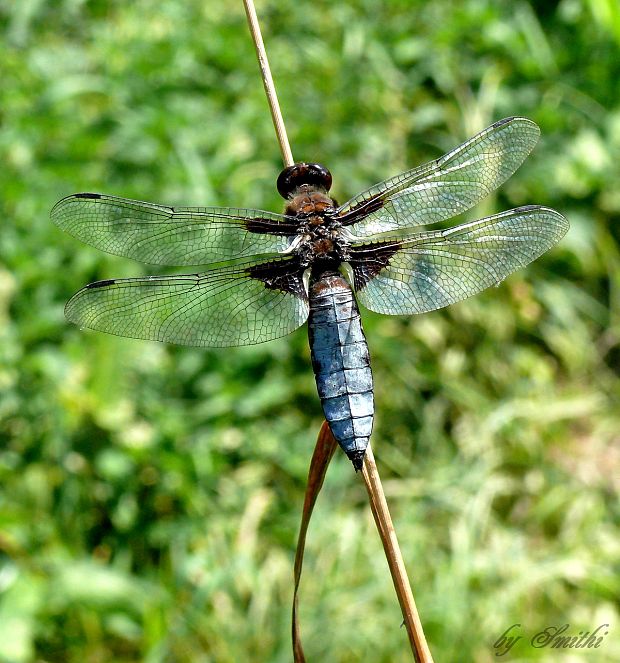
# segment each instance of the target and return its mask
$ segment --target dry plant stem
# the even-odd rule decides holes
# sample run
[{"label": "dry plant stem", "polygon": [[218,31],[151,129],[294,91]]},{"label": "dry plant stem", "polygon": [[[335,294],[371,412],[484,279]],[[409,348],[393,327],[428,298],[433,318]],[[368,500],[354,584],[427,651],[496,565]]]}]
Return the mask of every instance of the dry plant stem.
[{"label": "dry plant stem", "polygon": [[253,0],[243,0],[250,30],[255,47],[265,90],[269,105],[275,130],[280,147],[285,168],[291,166],[295,163],[294,162],[279,104],[267,57]]},{"label": "dry plant stem", "polygon": [[433,663],[432,656],[425,637],[398,542],[370,444],[366,451],[362,474],[370,500],[371,508],[382,542],[402,612],[409,639],[417,663]]}]

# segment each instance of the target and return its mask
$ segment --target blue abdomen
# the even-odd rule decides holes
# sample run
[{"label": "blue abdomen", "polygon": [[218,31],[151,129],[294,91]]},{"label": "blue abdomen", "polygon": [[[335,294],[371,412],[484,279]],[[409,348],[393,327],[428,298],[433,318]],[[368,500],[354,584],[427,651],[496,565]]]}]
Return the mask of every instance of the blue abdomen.
[{"label": "blue abdomen", "polygon": [[363,333],[359,311],[351,287],[341,275],[335,272],[330,272],[311,282],[310,294],[309,336],[312,362],[319,394],[326,419],[336,440],[351,460],[356,470],[361,469],[364,455],[372,431],[374,410],[373,383],[367,344]]}]

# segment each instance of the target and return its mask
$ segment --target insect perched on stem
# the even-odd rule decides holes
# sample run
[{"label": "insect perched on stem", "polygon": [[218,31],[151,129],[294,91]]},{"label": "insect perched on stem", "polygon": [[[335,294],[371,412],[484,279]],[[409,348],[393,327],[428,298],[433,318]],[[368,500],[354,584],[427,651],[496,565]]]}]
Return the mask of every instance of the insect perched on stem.
[{"label": "insect perched on stem", "polygon": [[498,121],[443,157],[380,183],[340,206],[330,197],[331,173],[319,164],[298,163],[283,170],[278,179],[278,190],[287,202],[284,214],[247,209],[207,207],[170,207],[94,193],[74,194],[63,199],[51,210],[53,222],[76,237],[107,252],[158,265],[209,265],[196,274],[106,280],[93,283],[76,293],[66,306],[66,317],[77,325],[117,335],[195,346],[223,347],[263,343],[294,331],[308,319],[312,363],[325,417],[334,436],[359,471],[373,426],[373,379],[357,301],[370,310],[386,314],[413,314],[434,310],[464,299],[498,283],[551,248],[568,230],[568,221],[556,211],[542,206],[525,206],[446,229],[419,229],[446,220],[472,207],[511,176],[533,148],[540,134],[535,122],[515,117]]}]

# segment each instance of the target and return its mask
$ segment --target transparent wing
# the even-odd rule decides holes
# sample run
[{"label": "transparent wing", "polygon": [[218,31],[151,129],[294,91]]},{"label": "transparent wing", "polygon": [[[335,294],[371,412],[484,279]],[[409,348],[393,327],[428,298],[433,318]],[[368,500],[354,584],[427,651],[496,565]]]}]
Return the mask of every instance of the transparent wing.
[{"label": "transparent wing", "polygon": [[[455,149],[438,159],[378,184],[341,206],[337,212],[344,224],[352,223],[349,229],[356,237],[367,238],[380,233],[435,223],[452,217],[474,206],[514,173],[534,147],[540,134],[538,126],[527,118],[513,117],[498,121]],[[354,220],[360,216],[364,217],[359,222]]]},{"label": "transparent wing", "polygon": [[448,229],[421,233],[402,240],[371,243],[353,248],[349,262],[353,273],[353,280],[359,301],[370,310],[386,314],[406,314],[421,313],[441,308],[464,299],[500,282],[512,272],[526,265],[545,252],[561,239],[568,230],[568,221],[556,211],[545,207],[529,206],[515,209]]},{"label": "transparent wing", "polygon": [[237,264],[221,264],[199,274],[109,280],[92,283],[75,294],[67,304],[65,311],[67,318],[77,325],[120,336],[168,342],[182,345],[220,347],[256,344],[286,335],[300,326],[308,317],[308,302],[302,275],[297,259],[286,257],[259,263],[254,261]]},{"label": "transparent wing", "polygon": [[295,234],[295,224],[282,215],[257,210],[209,207],[170,207],[100,194],[82,193],[69,196],[58,202],[52,210],[51,217],[54,223],[80,240],[106,252],[153,264],[170,265],[198,265],[259,254],[268,254],[285,250],[289,244],[289,237]]}]

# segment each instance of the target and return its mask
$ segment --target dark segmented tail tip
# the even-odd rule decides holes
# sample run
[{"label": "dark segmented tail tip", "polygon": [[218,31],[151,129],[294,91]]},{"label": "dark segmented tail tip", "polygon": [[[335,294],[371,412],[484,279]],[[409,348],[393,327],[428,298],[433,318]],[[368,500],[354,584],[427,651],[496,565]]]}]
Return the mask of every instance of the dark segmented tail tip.
[{"label": "dark segmented tail tip", "polygon": [[361,471],[365,454],[365,450],[355,450],[347,453],[348,459],[350,459],[356,472]]}]

